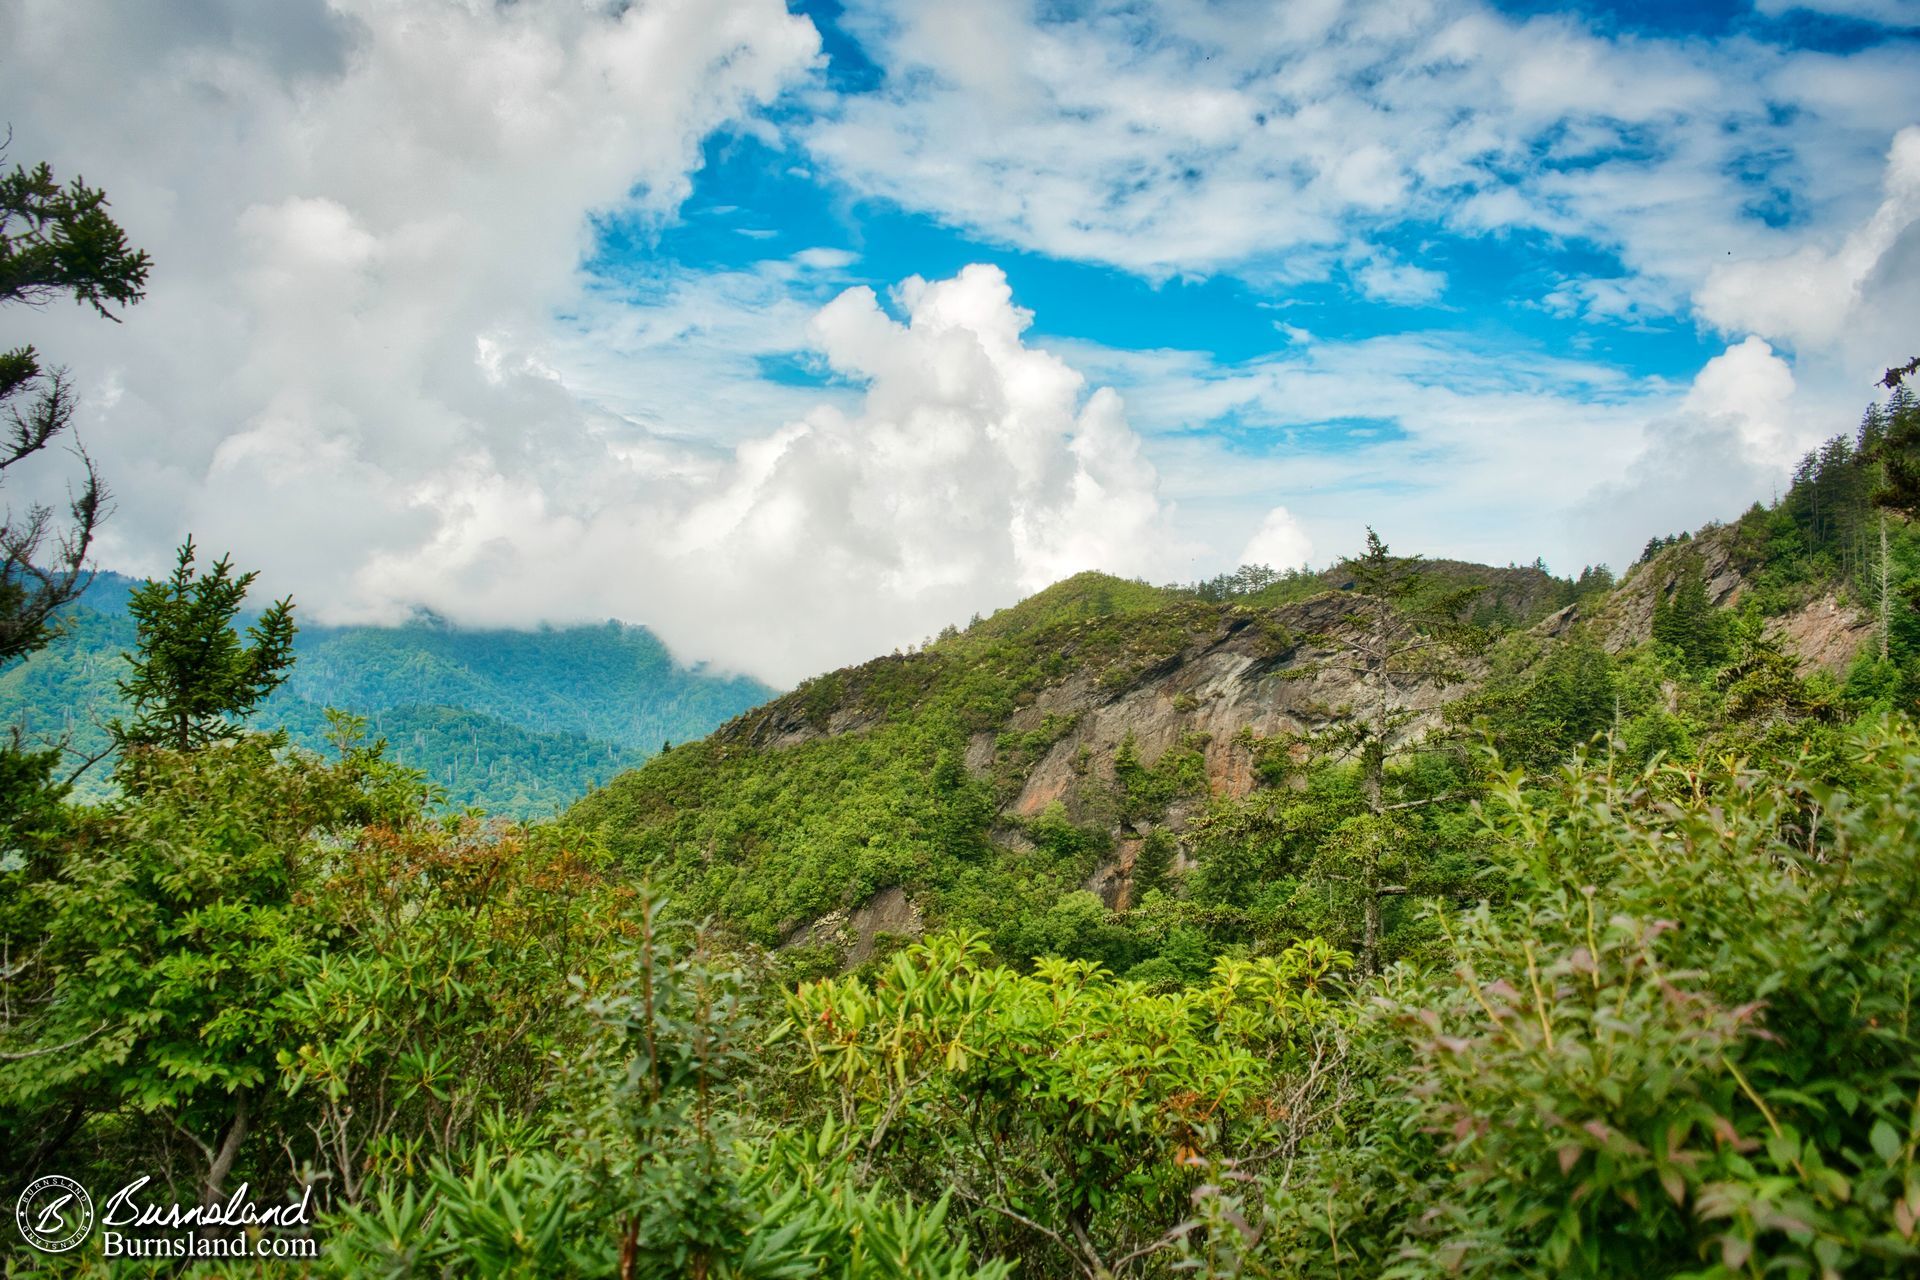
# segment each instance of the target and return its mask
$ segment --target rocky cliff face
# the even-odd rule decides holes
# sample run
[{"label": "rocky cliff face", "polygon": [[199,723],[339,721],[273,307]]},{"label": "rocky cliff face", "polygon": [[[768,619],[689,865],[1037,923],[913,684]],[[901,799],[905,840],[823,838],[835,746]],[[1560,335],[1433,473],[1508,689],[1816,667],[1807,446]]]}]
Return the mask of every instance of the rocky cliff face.
[{"label": "rocky cliff face", "polygon": [[[1058,802],[1074,822],[1099,816],[1096,800],[1109,790],[1115,755],[1129,738],[1142,762],[1151,765],[1172,748],[1191,745],[1203,754],[1207,784],[1214,795],[1242,796],[1254,788],[1252,743],[1259,739],[1306,731],[1337,717],[1357,693],[1351,676],[1320,666],[1333,650],[1309,637],[1337,635],[1342,628],[1345,598],[1336,592],[1253,616],[1228,616],[1216,632],[1200,636],[1167,662],[1121,688],[1110,688],[1083,672],[1045,690],[1007,726],[1015,733],[1029,733],[1051,723],[1071,726],[1029,770],[1006,812],[1032,818]],[[1410,735],[1433,723],[1441,706],[1460,691],[1417,679],[1403,687],[1404,703],[1421,714]],[[989,770],[996,733],[976,733],[968,761],[983,777]]]},{"label": "rocky cliff face", "polygon": [[[965,762],[974,776],[1014,783],[1003,809],[1011,817],[1033,817],[1059,802],[1077,823],[1094,812],[1090,798],[1113,780],[1113,758],[1127,739],[1147,766],[1178,745],[1202,751],[1209,787],[1215,794],[1242,795],[1254,787],[1249,740],[1305,731],[1337,717],[1357,693],[1352,677],[1319,665],[1332,653],[1347,610],[1345,593],[1335,589],[1306,600],[1261,610],[1223,605],[1186,607],[1171,640],[1132,664],[1070,665],[1059,679],[1040,683],[1006,721],[973,732]],[[726,725],[715,737],[754,750],[782,750],[827,735],[863,732],[887,714],[862,695],[895,667],[912,664],[925,655],[880,659],[835,677],[839,702],[822,707],[817,689],[798,690]],[[1442,688],[1432,681],[1408,680],[1401,697],[1420,717],[1406,732],[1414,736],[1435,721],[1442,706],[1469,686]],[[1009,763],[1008,738],[1048,738],[1037,758]]]},{"label": "rocky cliff face", "polygon": [[[1062,674],[1025,692],[1010,717],[972,732],[963,761],[971,775],[991,782],[1000,807],[994,840],[1010,848],[1029,847],[1023,825],[1052,812],[1076,826],[1107,831],[1114,851],[1086,883],[1112,907],[1131,899],[1131,868],[1145,833],[1122,814],[1116,765],[1124,747],[1149,770],[1177,751],[1198,760],[1199,787],[1185,787],[1147,824],[1178,832],[1192,810],[1209,796],[1242,797],[1256,786],[1256,754],[1262,741],[1314,729],[1342,717],[1359,692],[1352,676],[1324,662],[1338,650],[1350,603],[1346,593],[1332,589],[1308,599],[1266,609],[1182,603],[1153,614],[1140,628],[1155,637],[1105,661],[1090,658],[1078,627],[1051,628],[1033,642],[1060,662]],[[827,735],[868,732],[888,715],[880,703],[917,679],[937,680],[940,653],[883,659],[833,676],[830,700],[820,687],[806,687],[730,724],[716,736],[736,749],[778,752]],[[850,957],[869,954],[879,917],[896,922],[913,908],[890,886],[848,911],[792,930],[790,945],[837,939]],[[1469,681],[1445,686],[1431,679],[1404,679],[1397,700],[1417,713],[1401,735],[1416,738],[1437,722],[1446,703],[1473,685]]]},{"label": "rocky cliff face", "polygon": [[1832,593],[1819,596],[1792,613],[1768,620],[1767,630],[1799,658],[1805,671],[1819,670],[1838,677],[1843,676],[1862,649],[1875,640],[1875,622],[1858,610],[1842,603]]},{"label": "rocky cliff face", "polygon": [[[1579,624],[1587,625],[1609,651],[1618,652],[1650,639],[1655,605],[1672,596],[1689,557],[1699,557],[1708,600],[1718,607],[1737,608],[1750,585],[1741,564],[1732,526],[1708,527],[1692,540],[1665,549],[1633,569],[1621,584],[1592,607],[1568,606],[1544,620],[1537,629],[1546,637],[1563,637]],[[1765,630],[1801,661],[1803,670],[1841,676],[1873,634],[1874,622],[1831,590],[1817,594],[1794,611],[1768,619]]]},{"label": "rocky cliff face", "polygon": [[877,942],[884,936],[911,937],[920,935],[923,927],[921,912],[899,885],[882,889],[851,910],[837,910],[795,930],[785,940],[782,946],[832,946],[838,948],[847,969],[861,964],[874,954]]}]

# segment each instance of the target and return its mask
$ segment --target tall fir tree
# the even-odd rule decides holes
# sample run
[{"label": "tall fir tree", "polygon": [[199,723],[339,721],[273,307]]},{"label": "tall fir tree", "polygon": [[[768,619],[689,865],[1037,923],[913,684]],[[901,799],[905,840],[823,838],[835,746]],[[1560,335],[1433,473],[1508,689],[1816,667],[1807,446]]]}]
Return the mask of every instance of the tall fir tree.
[{"label": "tall fir tree", "polygon": [[1407,894],[1409,886],[1392,876],[1406,845],[1396,834],[1396,813],[1443,797],[1421,797],[1389,802],[1386,789],[1388,759],[1413,745],[1411,691],[1418,684],[1446,687],[1466,677],[1460,661],[1486,644],[1486,631],[1464,620],[1481,586],[1448,586],[1424,567],[1419,557],[1395,557],[1373,529],[1369,528],[1364,553],[1342,565],[1351,578],[1338,628],[1310,639],[1327,649],[1327,657],[1295,668],[1294,679],[1329,670],[1342,672],[1358,689],[1354,704],[1336,728],[1321,735],[1323,744],[1358,758],[1363,813],[1343,827],[1341,837],[1328,843],[1327,855],[1348,869],[1325,873],[1357,885],[1362,913],[1361,964],[1368,973],[1378,969],[1382,899]]},{"label": "tall fir tree", "polygon": [[1668,594],[1656,603],[1652,620],[1653,639],[1677,650],[1689,666],[1698,669],[1715,666],[1724,661],[1728,651],[1728,638],[1724,619],[1706,593],[1703,562],[1696,552],[1681,555],[1678,571]]},{"label": "tall fir tree", "polygon": [[190,537],[179,550],[174,573],[164,581],[149,581],[131,593],[127,610],[136,621],[138,652],[125,655],[132,673],[117,686],[133,712],[131,723],[115,722],[114,735],[123,746],[157,746],[185,752],[232,734],[234,721],[248,716],[289,674],[295,630],[290,597],[274,603],[246,630],[246,644],[234,624],[257,573],[233,575],[229,558],[221,557],[205,575],[195,570],[195,545]]},{"label": "tall fir tree", "polygon": [[1910,387],[1902,384],[1895,387],[1888,401],[1885,417],[1886,425],[1879,456],[1884,468],[1884,482],[1873,497],[1878,504],[1912,519],[1920,517],[1920,404]]}]

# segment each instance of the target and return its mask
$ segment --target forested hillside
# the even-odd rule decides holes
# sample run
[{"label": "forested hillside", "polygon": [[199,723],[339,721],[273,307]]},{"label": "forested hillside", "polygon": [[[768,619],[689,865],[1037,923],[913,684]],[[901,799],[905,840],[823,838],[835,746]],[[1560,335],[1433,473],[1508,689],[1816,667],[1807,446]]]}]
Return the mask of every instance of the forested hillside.
[{"label": "forested hillside", "polygon": [[[218,590],[158,609],[135,652],[112,794],[79,804],[42,753],[5,756],[0,898],[8,997],[0,1043],[0,1133],[25,1179],[53,1169],[103,1185],[138,1166],[188,1201],[221,1202],[240,1181],[318,1197],[315,1270],[334,1275],[947,1278],[1328,1277],[1911,1276],[1920,1265],[1920,619],[1920,492],[1920,417],[1904,393],[1806,466],[1783,498],[1727,524],[1656,539],[1622,577],[1425,563],[1370,540],[1325,575],[1247,570],[1182,588],[1083,574],[925,646],[822,676],[608,782],[556,823],[447,820],[424,783],[341,724],[326,756],[286,750],[236,724],[290,669],[271,632],[239,634]],[[417,688],[486,688],[491,668],[433,627],[405,641]],[[557,685],[527,700],[562,715]]]},{"label": "forested hillside", "polygon": [[[981,929],[1003,959],[1064,953],[1140,976],[1202,975],[1217,955],[1309,933],[1357,950],[1372,967],[1432,944],[1430,903],[1467,892],[1485,869],[1471,812],[1489,783],[1488,747],[1509,764],[1547,768],[1603,733],[1618,761],[1640,767],[1665,754],[1752,749],[1873,707],[1912,706],[1920,631],[1908,599],[1920,579],[1920,543],[1909,524],[1873,505],[1873,454],[1888,412],[1877,406],[1860,429],[1809,458],[1785,496],[1730,525],[1653,541],[1619,585],[1603,567],[1556,579],[1540,568],[1503,569],[1365,555],[1320,573],[1274,574],[1257,566],[1195,586],[1159,588],[1086,573],[914,651],[825,675],[608,785],[573,811],[627,863],[799,966],[839,964],[926,928]],[[1453,641],[1443,663],[1364,658],[1380,622],[1358,597],[1382,594],[1416,614],[1443,601]],[[1368,817],[1354,723],[1378,719],[1382,813]]]},{"label": "forested hillside", "polygon": [[[641,762],[668,741],[696,737],[774,693],[756,681],[685,668],[644,628],[616,624],[529,631],[469,630],[425,618],[402,627],[300,627],[292,675],[254,718],[256,728],[282,727],[302,747],[319,751],[327,746],[326,707],[365,716],[374,735],[387,739],[394,759],[420,771],[446,792],[448,805],[515,817],[551,816],[593,785]],[[63,740],[76,762],[108,747],[107,724],[119,711],[116,682],[126,675],[121,655],[135,647],[135,629],[125,605],[135,580],[101,572],[79,602],[60,614],[60,635],[34,656],[0,671],[0,723],[22,726],[30,740]],[[105,770],[89,770],[81,785],[98,795]]]}]

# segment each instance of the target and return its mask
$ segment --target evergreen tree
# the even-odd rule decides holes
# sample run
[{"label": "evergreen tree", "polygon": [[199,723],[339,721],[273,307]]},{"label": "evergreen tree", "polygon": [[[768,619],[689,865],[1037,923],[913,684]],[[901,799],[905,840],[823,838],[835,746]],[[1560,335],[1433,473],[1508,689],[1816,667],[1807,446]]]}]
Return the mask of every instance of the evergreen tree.
[{"label": "evergreen tree", "polygon": [[1724,620],[1708,598],[1705,588],[1703,562],[1698,554],[1688,554],[1682,559],[1678,573],[1667,595],[1656,603],[1652,621],[1653,639],[1676,648],[1688,665],[1697,669],[1716,666],[1727,657],[1727,634]]},{"label": "evergreen tree", "polygon": [[1601,594],[1612,589],[1616,584],[1616,580],[1609,566],[1603,563],[1584,567],[1574,584],[1574,595],[1576,599],[1583,599],[1589,596]]},{"label": "evergreen tree", "polygon": [[1377,968],[1382,898],[1407,893],[1406,884],[1388,883],[1388,862],[1403,853],[1405,842],[1396,836],[1394,812],[1428,803],[1437,796],[1388,803],[1385,785],[1388,758],[1410,745],[1408,728],[1416,716],[1407,699],[1413,685],[1426,682],[1444,687],[1464,678],[1458,659],[1484,645],[1486,633],[1462,620],[1481,586],[1446,587],[1421,567],[1420,557],[1394,557],[1372,528],[1368,529],[1365,553],[1343,565],[1352,579],[1339,629],[1312,639],[1328,648],[1329,657],[1297,668],[1296,678],[1332,668],[1353,678],[1360,695],[1344,721],[1322,737],[1324,742],[1358,757],[1364,814],[1329,845],[1329,852],[1352,867],[1347,876],[1358,882],[1363,916],[1362,968],[1370,972]]},{"label": "evergreen tree", "polygon": [[[0,304],[42,305],[64,295],[114,321],[109,305],[129,306],[142,298],[151,261],[145,253],[129,249],[122,230],[108,217],[105,195],[76,179],[62,187],[45,163],[0,175]],[[85,589],[84,564],[106,505],[106,490],[83,452],[84,477],[69,504],[70,527],[56,536],[51,509],[35,504],[20,520],[0,520],[0,663],[32,652],[46,643],[50,615]],[[65,369],[45,369],[35,348],[28,345],[0,352],[0,474],[41,451],[69,427],[77,404]]]},{"label": "evergreen tree", "polygon": [[192,538],[180,548],[174,573],[165,581],[149,581],[132,592],[128,607],[137,624],[138,653],[123,655],[131,666],[131,675],[117,686],[134,714],[131,725],[115,722],[114,735],[122,745],[161,746],[185,752],[231,734],[231,719],[245,718],[285,679],[291,666],[294,627],[290,597],[272,604],[248,630],[245,644],[233,625],[256,574],[251,571],[234,578],[229,558],[221,557],[206,575],[197,574]]},{"label": "evergreen tree", "polygon": [[1147,832],[1135,857],[1131,875],[1131,879],[1136,899],[1152,891],[1164,891],[1178,851],[1177,841],[1170,831],[1157,827]]},{"label": "evergreen tree", "polygon": [[1898,384],[1889,399],[1885,416],[1886,425],[1879,456],[1884,468],[1884,482],[1873,498],[1880,505],[1913,519],[1920,518],[1920,405],[1910,388]]},{"label": "evergreen tree", "polygon": [[1616,713],[1616,684],[1611,656],[1584,630],[1565,643],[1554,647],[1545,659],[1531,689],[1525,721],[1550,747],[1551,753],[1540,762],[1558,761],[1612,726]]},{"label": "evergreen tree", "polygon": [[986,788],[967,773],[961,751],[948,745],[938,752],[931,780],[932,790],[937,800],[933,833],[937,847],[947,856],[957,858],[976,858],[987,850],[986,831],[992,820],[992,803]]},{"label": "evergreen tree", "polygon": [[1902,386],[1906,378],[1920,371],[1920,356],[1908,361],[1905,365],[1888,368],[1880,384],[1891,390],[1895,390]]},{"label": "evergreen tree", "polygon": [[1355,581],[1346,601],[1345,632],[1335,638],[1339,652],[1330,665],[1344,668],[1359,680],[1366,704],[1356,709],[1364,787],[1369,808],[1379,812],[1385,760],[1413,713],[1404,706],[1403,692],[1410,681],[1429,680],[1445,685],[1461,679],[1456,659],[1485,638],[1460,620],[1480,587],[1440,588],[1420,566],[1420,557],[1393,558],[1374,530],[1368,528],[1365,554],[1346,564]]}]

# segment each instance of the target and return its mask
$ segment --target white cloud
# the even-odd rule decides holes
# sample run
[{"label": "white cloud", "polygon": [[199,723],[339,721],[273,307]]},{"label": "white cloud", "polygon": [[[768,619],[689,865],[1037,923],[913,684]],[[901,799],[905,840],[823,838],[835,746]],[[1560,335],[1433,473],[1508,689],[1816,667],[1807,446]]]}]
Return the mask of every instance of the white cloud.
[{"label": "white cloud", "polygon": [[[899,287],[900,322],[865,288],[832,294],[850,256],[827,247],[700,278],[671,270],[582,290],[589,210],[646,220],[672,211],[703,136],[797,83],[817,50],[815,32],[774,0],[591,7],[557,1],[506,6],[347,0],[293,23],[288,10],[237,6],[211,27],[122,28],[107,4],[29,3],[0,73],[34,88],[16,146],[107,186],[121,222],[157,260],[150,297],[118,328],[57,311],[5,318],[118,399],[91,395],[87,437],[121,496],[102,561],[150,569],[183,531],[264,571],[263,588],[295,591],[309,618],[388,620],[424,604],[458,621],[504,624],[617,616],[653,624],[679,653],[784,682],[918,638],[1084,567],[1147,572],[1177,543],[1118,398],[1022,340],[1029,320],[994,267]],[[316,24],[338,41],[335,55],[295,81],[259,50]],[[808,346],[842,386],[778,386],[759,376],[758,360]],[[37,69],[54,47],[126,82],[114,101]]]},{"label": "white cloud", "polygon": [[1750,337],[1707,362],[1694,379],[1680,407],[1682,413],[1713,421],[1731,429],[1740,443],[1739,456],[1750,462],[1780,470],[1790,465],[1810,441],[1797,437],[1792,425],[1792,403],[1797,387],[1791,368],[1760,338]]},{"label": "white cloud", "polygon": [[856,256],[848,250],[821,247],[814,247],[797,252],[792,259],[801,266],[812,269],[826,271],[838,270],[848,267],[856,260]]},{"label": "white cloud", "polygon": [[1357,269],[1353,276],[1365,296],[1379,301],[1404,305],[1422,304],[1437,300],[1444,293],[1446,274],[1408,264],[1394,262],[1382,256],[1376,256]]},{"label": "white cloud", "polygon": [[1668,288],[1659,282],[1637,277],[1626,276],[1605,278],[1585,277],[1566,279],[1538,301],[1543,310],[1561,317],[1611,321],[1638,328],[1647,328],[1653,321],[1669,318],[1677,308]]},{"label": "white cloud", "polygon": [[1284,506],[1276,506],[1267,512],[1259,527],[1243,549],[1239,558],[1239,564],[1264,565],[1278,569],[1294,568],[1308,565],[1312,559],[1313,544],[1299,523]]},{"label": "white cloud", "polygon": [[787,259],[764,260],[749,267],[703,273],[671,266],[655,268],[632,286],[605,283],[571,307],[570,322],[544,342],[542,352],[580,399],[662,435],[693,445],[703,441],[722,449],[780,422],[803,415],[824,399],[846,407],[854,402],[851,390],[768,379],[766,362],[792,361],[804,372],[826,372],[824,362],[809,351],[808,329],[817,310],[847,282],[831,255],[808,250]]},{"label": "white cloud", "polygon": [[[31,88],[15,148],[106,186],[122,224],[157,260],[150,297],[118,328],[62,311],[0,316],[88,383],[86,437],[120,496],[101,561],[151,571],[184,531],[262,571],[266,590],[293,590],[309,618],[390,620],[423,603],[457,620],[501,624],[618,616],[653,624],[680,653],[784,682],[906,642],[1085,567],[1147,573],[1180,546],[1118,398],[1022,340],[1028,321],[994,267],[900,286],[901,323],[861,288],[829,298],[851,255],[824,247],[705,277],[671,269],[582,289],[590,210],[645,222],[673,211],[708,130],[745,118],[805,75],[817,36],[775,0],[595,7],[570,3],[232,6],[208,23],[127,21],[122,5],[31,0],[0,63],[0,75]],[[839,386],[770,383],[758,362],[809,347]],[[122,85],[113,96],[48,71],[54,49]]]},{"label": "white cloud", "polygon": [[[855,2],[845,20],[888,74],[881,89],[840,101],[801,131],[818,159],[858,189],[1032,251],[1115,265],[1151,278],[1221,272],[1314,279],[1382,228],[1427,223],[1470,234],[1535,231],[1614,249],[1634,278],[1639,307],[1675,311],[1721,255],[1774,254],[1860,214],[1857,196],[1893,131],[1916,120],[1910,87],[1920,73],[1920,50],[1899,43],[1843,55],[1796,52],[1745,39],[1713,42],[1601,34],[1569,16],[1508,17],[1481,0],[1328,0],[1310,5],[1141,6],[1115,0],[1064,9],[1013,0],[961,7],[933,0]],[[1360,288],[1392,302],[1432,296],[1425,279],[1380,266],[1360,274]],[[1771,227],[1752,212],[1756,174],[1796,202],[1792,227]]]},{"label": "white cloud", "polygon": [[[1863,398],[1850,389],[1808,388],[1764,341],[1749,337],[1708,362],[1691,383],[1679,385],[1446,333],[1316,343],[1225,367],[1196,352],[1125,353],[1065,341],[1054,345],[1089,376],[1119,386],[1186,532],[1216,553],[1190,563],[1183,577],[1204,577],[1233,562],[1220,553],[1240,545],[1277,505],[1321,560],[1358,551],[1370,523],[1395,547],[1495,564],[1545,558],[1559,572],[1602,560],[1624,568],[1649,536],[1731,517],[1774,492],[1802,452],[1856,420]],[[1224,416],[1240,425],[1229,441],[1206,428]]]},{"label": "white cloud", "polygon": [[1581,535],[1608,548],[1608,558],[1618,569],[1632,562],[1647,537],[1695,529],[1708,521],[1733,519],[1754,502],[1769,500],[1799,453],[1814,441],[1789,425],[1797,419],[1796,382],[1788,365],[1758,338],[1748,338],[1707,363],[1676,407],[1646,424],[1639,453],[1623,470],[1592,486],[1574,508],[1574,526]]},{"label": "white cloud", "polygon": [[[891,77],[881,93],[835,102],[809,79],[819,41],[779,0],[477,1],[13,0],[0,76],[15,91],[16,160],[44,157],[107,188],[134,240],[156,254],[152,297],[116,328],[70,310],[0,314],[0,345],[29,338],[81,378],[87,439],[120,496],[101,559],[149,571],[188,528],[331,618],[393,617],[420,602],[476,623],[619,616],[655,625],[680,652],[785,681],[912,640],[1083,567],[1188,579],[1231,567],[1226,551],[1279,564],[1356,549],[1368,521],[1398,546],[1495,561],[1617,559],[1655,529],[1736,510],[1865,392],[1859,376],[1908,353],[1920,269],[1914,130],[1910,89],[1920,58],[1906,43],[1841,56],[1599,35],[1564,16],[1513,20],[1474,0],[1084,7],[1043,21],[1025,0],[855,8],[852,21]],[[1290,348],[1249,362],[1036,341],[994,268],[902,285],[889,304],[849,284],[853,255],[824,245],[705,275],[666,265],[584,282],[594,212],[632,223],[639,242],[673,214],[715,128],[767,132],[759,109],[807,85],[820,119],[793,126],[817,159],[855,187],[1027,248],[1161,276],[1231,270],[1272,289],[1344,273],[1366,297],[1398,305],[1439,301],[1450,281],[1382,228],[1429,221],[1435,235],[1535,232],[1617,248],[1621,275],[1552,282],[1538,306],[1629,323],[1697,308],[1732,344],[1689,387],[1441,332],[1329,341],[1282,322]],[[1775,227],[1752,215],[1750,169],[1787,189],[1795,216]]]},{"label": "white cloud", "polygon": [[437,532],[428,545],[376,561],[360,576],[367,596],[397,605],[420,601],[460,619],[579,616],[586,602],[627,617],[644,617],[677,649],[782,683],[921,638],[1084,568],[1170,577],[1182,552],[1157,493],[1157,479],[1111,390],[1092,391],[1065,361],[1023,343],[1030,317],[1015,306],[999,269],[974,265],[945,281],[908,280],[896,291],[906,322],[891,319],[868,288],[849,289],[819,312],[810,331],[828,363],[867,388],[852,412],[825,404],[771,433],[746,439],[714,465],[673,468],[651,452],[579,480],[564,504],[530,481],[497,473],[462,476],[426,495],[437,514]]},{"label": "white cloud", "polygon": [[[80,173],[109,192],[117,219],[155,259],[149,298],[113,327],[70,308],[0,314],[0,342],[30,340],[81,379],[85,438],[118,496],[99,557],[112,566],[150,571],[184,531],[265,570],[264,587],[295,590],[313,613],[366,610],[363,568],[445,546],[466,523],[569,509],[615,457],[651,447],[641,432],[580,402],[556,376],[546,350],[555,310],[581,306],[579,268],[596,210],[648,224],[671,213],[685,193],[705,134],[750,115],[805,77],[819,49],[816,31],[777,0],[661,0],[637,6],[546,0],[504,5],[428,0],[402,6],[375,0],[123,4],[102,0],[20,0],[9,7],[0,76],[12,91],[13,160],[50,159],[63,176]],[[51,466],[9,491],[16,502],[62,480]]]},{"label": "white cloud", "polygon": [[[1895,138],[1887,156],[1880,204],[1870,215],[1829,249],[1810,243],[1782,256],[1744,260],[1717,266],[1702,285],[1696,300],[1701,316],[1725,332],[1755,332],[1809,347],[1827,347],[1844,337],[1857,337],[1863,292],[1870,278],[1920,216],[1920,126],[1903,129]],[[1902,307],[1909,319],[1920,319],[1920,308],[1908,300]]]}]

